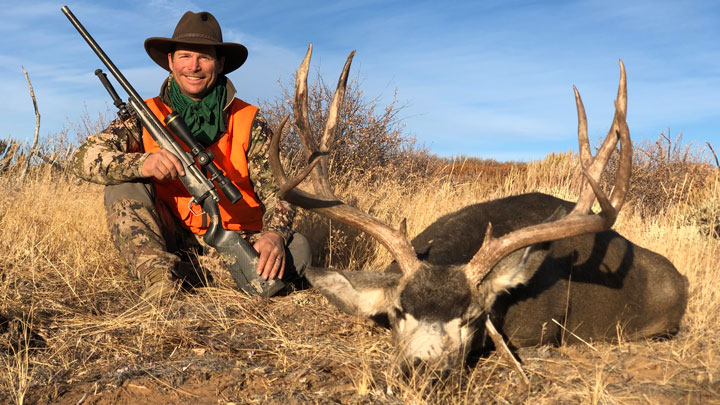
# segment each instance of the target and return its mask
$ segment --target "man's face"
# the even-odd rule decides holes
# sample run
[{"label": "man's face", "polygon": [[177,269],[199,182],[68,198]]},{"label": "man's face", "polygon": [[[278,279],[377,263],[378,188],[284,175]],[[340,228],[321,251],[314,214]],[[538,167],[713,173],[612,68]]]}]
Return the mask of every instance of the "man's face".
[{"label": "man's face", "polygon": [[178,45],[174,53],[168,54],[169,66],[175,80],[183,94],[196,101],[200,100],[208,93],[215,83],[218,75],[222,73],[222,68],[224,64],[224,57],[216,59],[216,48],[213,46],[189,45]]}]

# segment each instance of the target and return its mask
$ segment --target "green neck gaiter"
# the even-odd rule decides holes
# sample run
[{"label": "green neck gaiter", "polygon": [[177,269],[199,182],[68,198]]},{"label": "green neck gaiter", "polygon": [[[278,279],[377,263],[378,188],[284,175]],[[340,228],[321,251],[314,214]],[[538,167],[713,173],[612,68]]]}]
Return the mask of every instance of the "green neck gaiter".
[{"label": "green neck gaiter", "polygon": [[226,130],[222,112],[226,97],[226,88],[225,83],[227,79],[223,76],[219,76],[213,89],[200,101],[195,101],[181,93],[180,89],[174,79],[171,80],[169,97],[171,102],[171,108],[181,116],[198,142],[205,147],[209,147],[214,141],[218,134],[223,134]]}]

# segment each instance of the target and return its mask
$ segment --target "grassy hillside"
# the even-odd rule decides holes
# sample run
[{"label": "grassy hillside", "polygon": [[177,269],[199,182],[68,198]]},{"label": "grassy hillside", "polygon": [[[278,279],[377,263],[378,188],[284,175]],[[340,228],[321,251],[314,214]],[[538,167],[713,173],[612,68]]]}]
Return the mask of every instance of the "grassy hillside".
[{"label": "grassy hillside", "polygon": [[[454,373],[442,384],[400,378],[394,370],[389,331],[365,320],[343,315],[312,289],[270,299],[250,298],[232,289],[232,281],[212,258],[202,260],[213,272],[218,286],[181,294],[157,308],[141,301],[141,286],[127,271],[109,239],[104,217],[101,186],[80,182],[50,164],[34,164],[21,183],[15,175],[23,168],[22,160],[8,163],[0,174],[0,355],[0,402],[77,404],[142,403],[461,403],[720,403],[720,264],[720,241],[717,234],[720,194],[718,171],[708,166],[687,163],[694,170],[679,187],[666,184],[667,175],[654,183],[668,198],[652,210],[645,209],[638,188],[614,227],[631,241],[667,256],[690,281],[690,300],[679,336],[671,340],[524,349],[518,352],[533,386],[526,391],[512,368],[497,353],[479,360],[477,364]],[[472,203],[523,192],[540,191],[571,200],[575,196],[577,161],[572,153],[550,155],[542,162],[502,165],[483,162],[455,162],[441,168],[396,180],[397,176],[357,173],[335,178],[341,198],[396,226],[405,217],[412,237],[439,216]],[[296,227],[313,242],[316,264],[356,269],[385,267],[391,259],[381,246],[353,231],[303,212]],[[382,189],[382,197],[368,191]]]}]

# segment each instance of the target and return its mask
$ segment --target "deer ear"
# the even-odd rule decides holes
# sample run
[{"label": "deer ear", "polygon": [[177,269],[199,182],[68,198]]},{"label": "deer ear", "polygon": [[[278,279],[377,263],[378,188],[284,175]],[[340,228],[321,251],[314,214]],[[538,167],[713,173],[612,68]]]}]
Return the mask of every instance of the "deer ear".
[{"label": "deer ear", "polygon": [[484,282],[487,286],[492,294],[496,295],[515,287],[526,283],[536,272],[549,253],[550,243],[547,242],[533,245],[515,252],[509,255],[496,265]]},{"label": "deer ear", "polygon": [[[526,283],[535,273],[550,252],[551,242],[545,242],[532,245],[514,252],[507,256],[496,265],[483,282],[482,287],[485,291],[486,302],[487,306],[491,305],[497,295],[512,288]],[[559,207],[545,222],[551,222],[563,217],[568,214],[564,207]]]},{"label": "deer ear", "polygon": [[401,275],[375,271],[345,271],[322,268],[307,268],[305,275],[312,285],[316,288],[334,305],[343,312],[353,315],[360,315],[368,317],[387,313],[392,308],[396,291]]}]

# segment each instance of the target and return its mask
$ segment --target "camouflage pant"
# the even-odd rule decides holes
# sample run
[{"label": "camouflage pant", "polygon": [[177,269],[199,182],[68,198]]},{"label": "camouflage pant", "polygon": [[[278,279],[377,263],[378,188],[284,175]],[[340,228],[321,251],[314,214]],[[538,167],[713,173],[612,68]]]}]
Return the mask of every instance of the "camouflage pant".
[{"label": "camouflage pant", "polygon": [[[147,286],[164,279],[180,279],[192,285],[201,284],[211,276],[201,270],[196,261],[197,256],[209,253],[209,247],[200,241],[201,239],[184,227],[163,202],[155,198],[155,189],[151,182],[137,181],[105,186],[105,204],[107,219],[112,241],[128,264],[131,271]],[[290,281],[301,278],[306,266],[310,265],[311,255],[308,241],[300,233],[293,233],[286,249],[286,263],[284,279]],[[260,233],[241,233],[242,237],[252,243]]]}]

